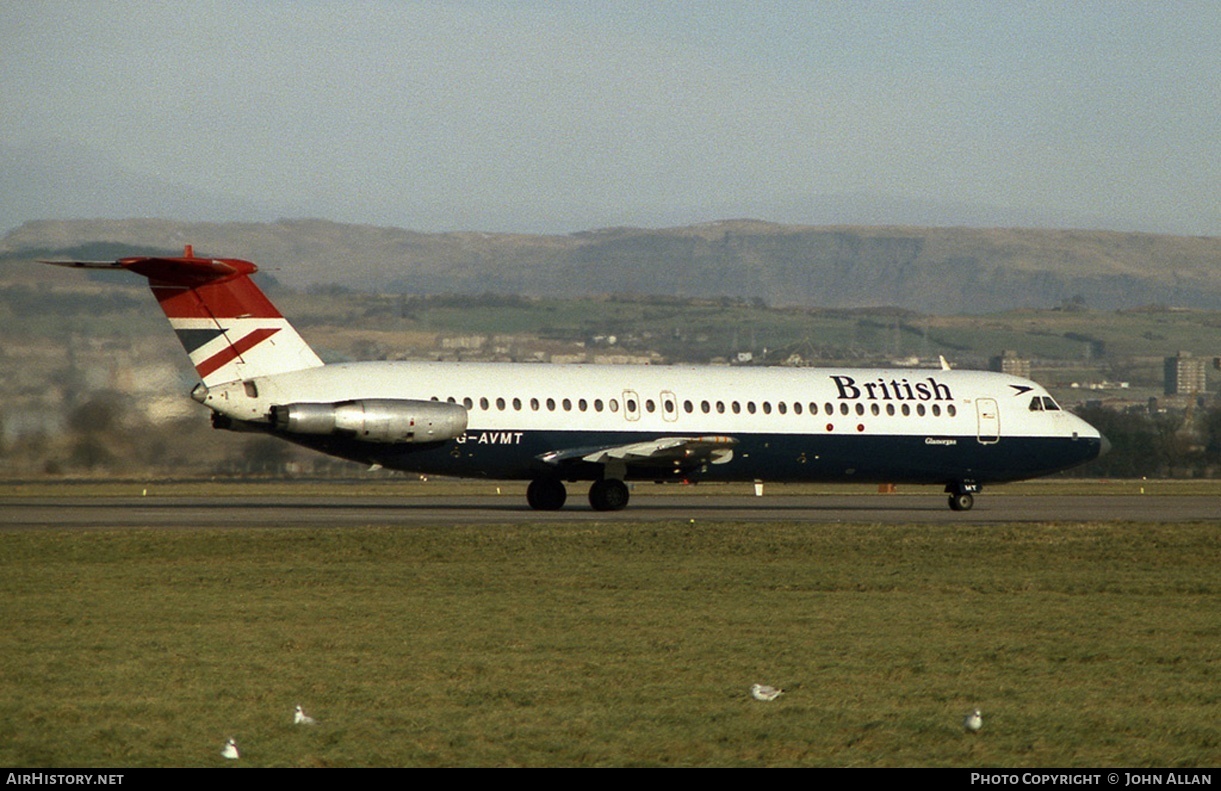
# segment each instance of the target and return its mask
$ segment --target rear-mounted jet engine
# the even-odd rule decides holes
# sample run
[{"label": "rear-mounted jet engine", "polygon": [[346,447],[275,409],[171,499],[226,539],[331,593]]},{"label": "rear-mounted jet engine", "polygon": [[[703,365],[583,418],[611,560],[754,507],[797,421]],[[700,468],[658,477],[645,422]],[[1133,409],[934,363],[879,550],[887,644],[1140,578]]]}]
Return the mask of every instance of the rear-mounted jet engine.
[{"label": "rear-mounted jet engine", "polygon": [[467,428],[468,416],[465,407],[453,403],[413,400],[358,400],[335,403],[299,403],[271,406],[270,420],[277,430],[293,434],[350,436],[362,441],[390,444],[435,442],[463,436]]}]

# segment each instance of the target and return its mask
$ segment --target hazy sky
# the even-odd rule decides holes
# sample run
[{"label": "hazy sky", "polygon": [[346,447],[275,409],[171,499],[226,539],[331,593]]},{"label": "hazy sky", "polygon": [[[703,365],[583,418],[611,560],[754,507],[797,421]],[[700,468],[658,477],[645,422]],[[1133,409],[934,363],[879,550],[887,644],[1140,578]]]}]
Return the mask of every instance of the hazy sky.
[{"label": "hazy sky", "polygon": [[[0,226],[48,214],[126,217],[154,214],[201,220],[307,216],[424,230],[569,231],[617,225],[660,226],[735,217],[811,222],[1063,225],[1221,235],[1221,2],[985,2],[413,2],[40,2],[5,0],[0,11],[0,186],[12,198]],[[198,202],[166,200],[166,184]]]}]

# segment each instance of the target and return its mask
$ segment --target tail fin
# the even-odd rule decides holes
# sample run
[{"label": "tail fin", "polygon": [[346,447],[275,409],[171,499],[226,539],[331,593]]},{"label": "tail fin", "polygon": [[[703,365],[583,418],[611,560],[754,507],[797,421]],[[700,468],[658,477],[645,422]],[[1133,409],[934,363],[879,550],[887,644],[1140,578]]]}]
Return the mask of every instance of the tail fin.
[{"label": "tail fin", "polygon": [[196,258],[189,244],[180,258],[142,257],[125,258],[114,262],[43,262],[71,267],[125,269],[147,277],[152,291],[189,356],[205,386],[321,366],[323,363],[250,278],[258,268],[247,260]]}]

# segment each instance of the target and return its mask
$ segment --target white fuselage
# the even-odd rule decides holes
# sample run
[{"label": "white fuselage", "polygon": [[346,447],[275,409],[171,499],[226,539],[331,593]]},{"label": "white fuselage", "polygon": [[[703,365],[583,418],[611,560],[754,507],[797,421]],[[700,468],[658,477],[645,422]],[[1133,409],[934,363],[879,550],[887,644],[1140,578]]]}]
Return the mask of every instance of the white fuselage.
[{"label": "white fuselage", "polygon": [[[1000,373],[927,369],[843,369],[683,366],[622,366],[409,362],[364,362],[323,366],[210,388],[204,404],[236,421],[263,422],[273,406],[290,403],[331,403],[359,399],[414,399],[456,403],[467,407],[467,432],[449,444],[462,446],[430,471],[483,476],[530,477],[537,471],[536,457],[552,450],[672,436],[730,435],[743,443],[737,461],[718,466],[716,478],[762,479],[759,455],[776,446],[786,462],[799,457],[802,464],[834,457],[834,470],[818,463],[796,469],[778,463],[776,479],[825,479],[857,470],[894,470],[914,448],[934,455],[933,472],[919,475],[920,479],[961,477],[1000,480],[1027,477],[1078,463],[1090,454],[1073,452],[1071,459],[1047,458],[1041,467],[1027,441],[1048,441],[1048,449],[1069,442],[1100,442],[1099,432],[1076,416],[1059,409],[1042,387],[1031,381]],[[399,454],[375,447],[364,453],[351,448],[319,448],[340,455],[430,472],[426,458],[396,464]],[[1010,473],[1005,472],[1005,452],[1021,450],[1023,456]],[[872,460],[854,465],[851,448],[860,447]],[[483,445],[500,446],[499,454],[466,452]],[[953,473],[955,459],[967,459],[962,473]],[[888,464],[878,464],[878,454],[897,454]],[[470,460],[467,467],[451,460],[461,456]]]}]

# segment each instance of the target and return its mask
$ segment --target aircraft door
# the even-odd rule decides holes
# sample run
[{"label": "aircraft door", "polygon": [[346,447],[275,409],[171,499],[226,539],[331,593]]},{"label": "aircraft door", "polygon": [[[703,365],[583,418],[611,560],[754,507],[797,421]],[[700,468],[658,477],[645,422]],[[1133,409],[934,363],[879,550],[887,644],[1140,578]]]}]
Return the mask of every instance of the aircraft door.
[{"label": "aircraft door", "polygon": [[997,400],[990,398],[979,398],[975,400],[977,410],[978,426],[978,441],[982,444],[993,444],[999,442],[1000,436],[999,427],[1000,423],[998,405]]},{"label": "aircraft door", "polygon": [[641,406],[639,396],[635,391],[629,390],[623,390],[623,396],[624,416],[627,421],[639,421],[641,414]]}]

